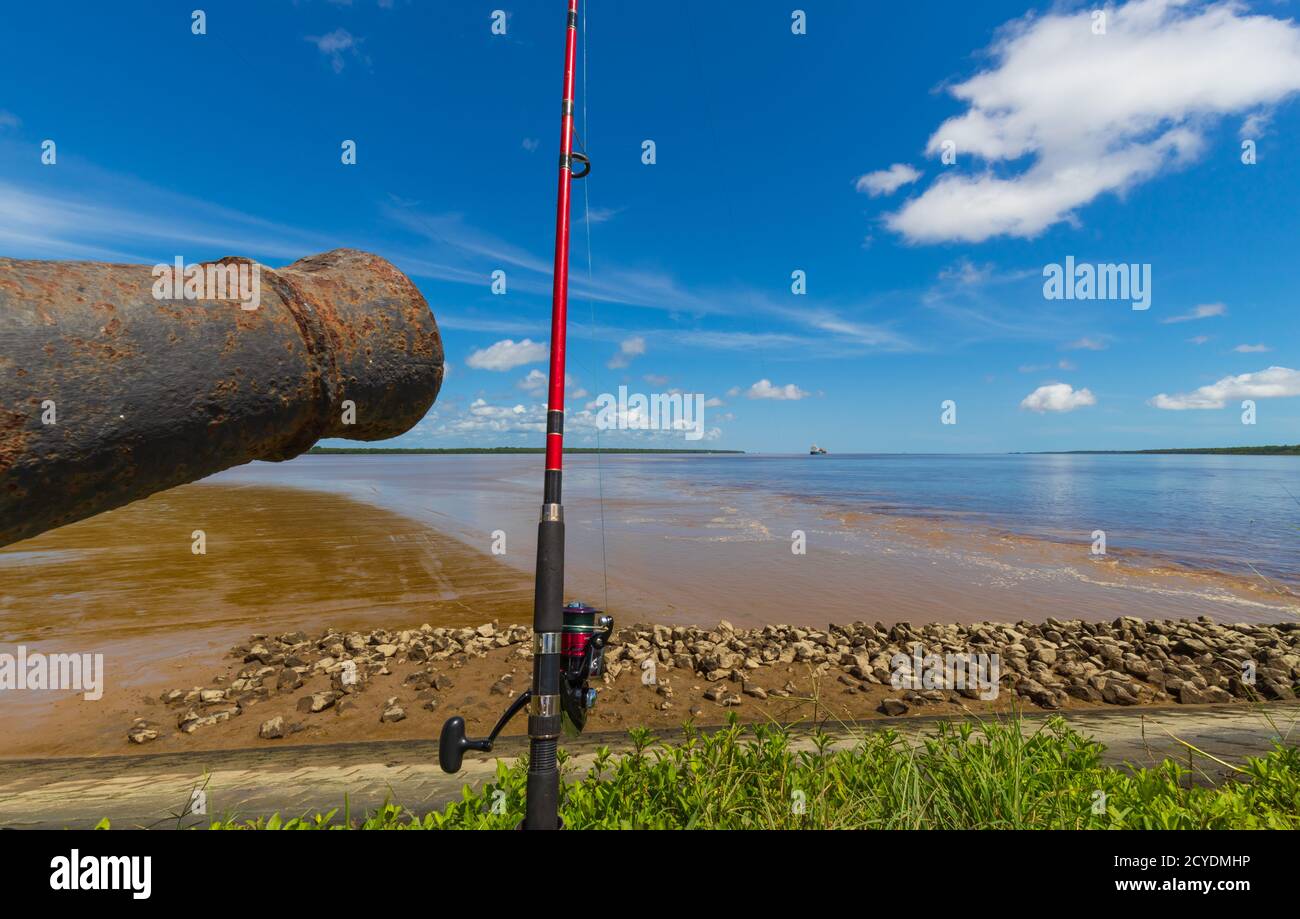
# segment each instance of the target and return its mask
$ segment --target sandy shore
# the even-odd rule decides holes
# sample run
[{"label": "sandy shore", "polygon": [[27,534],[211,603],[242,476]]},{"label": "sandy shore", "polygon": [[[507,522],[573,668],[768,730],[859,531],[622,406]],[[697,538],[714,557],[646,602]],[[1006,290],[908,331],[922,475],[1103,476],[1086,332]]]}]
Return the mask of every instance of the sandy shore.
[{"label": "sandy shore", "polygon": [[[0,756],[89,754],[121,749],[122,725],[166,688],[208,683],[221,670],[230,647],[254,632],[318,631],[324,628],[367,629],[413,618],[443,626],[477,625],[489,618],[505,623],[531,620],[532,587],[527,577],[487,555],[391,512],[339,496],[293,489],[186,486],[0,550],[0,652],[13,653],[20,643],[32,651],[104,654],[106,681],[103,699],[90,702],[69,693],[6,691],[0,694]],[[191,551],[194,530],[206,532],[206,555]]]},{"label": "sandy shore", "polygon": [[[930,625],[852,623],[819,630],[780,625],[741,631],[725,621],[711,628],[637,624],[616,628],[609,646],[606,671],[596,683],[602,695],[587,728],[598,733],[638,726],[671,730],[687,722],[714,726],[734,715],[748,722],[836,725],[903,716],[948,717],[1218,705],[1242,707],[1266,701],[1294,702],[1300,681],[1300,623],[1222,625],[1207,621],[1145,622],[1130,617],[1107,624],[1066,621]],[[451,714],[466,717],[472,735],[483,735],[513,698],[530,685],[532,634],[527,626],[486,623],[470,629],[424,625],[407,629],[256,634],[232,648],[208,683],[136,695],[125,710],[61,712],[62,734],[56,741],[44,728],[19,737],[9,757],[170,753],[247,749],[276,745],[431,740]],[[505,734],[523,733],[527,719],[515,719]]]},{"label": "sandy shore", "polygon": [[[513,693],[528,683],[529,662],[513,641],[504,646],[459,650],[440,659],[393,659],[351,703],[303,718],[296,707],[306,695],[330,690],[331,674],[302,671],[303,685],[284,692],[277,684],[284,657],[272,664],[244,660],[256,639],[300,633],[315,646],[326,633],[391,637],[374,643],[401,645],[400,633],[472,629],[491,622],[499,636],[531,620],[532,579],[518,562],[519,546],[503,559],[389,509],[336,494],[263,485],[206,483],[186,486],[0,551],[0,649],[103,654],[107,678],[103,698],[92,702],[66,692],[6,691],[0,696],[0,756],[21,757],[113,754],[142,749],[231,748],[258,743],[260,723],[281,716],[296,742],[431,738],[449,714],[462,714],[485,731]],[[607,689],[593,726],[606,730],[637,724],[675,728],[689,717],[717,721],[729,709],[754,719],[870,718],[894,692],[880,680],[854,676],[838,659],[759,660],[747,678],[668,668],[663,681],[645,686],[636,674],[622,673]],[[739,553],[734,563],[720,565],[698,592],[708,597],[688,606],[646,600],[647,591],[626,591],[611,609],[622,627],[641,621],[672,630],[727,619],[740,631],[788,621],[821,635],[831,615],[821,603],[797,604],[784,594],[761,603],[725,599],[763,546],[748,542],[709,542],[710,551]],[[843,622],[874,609],[886,629],[901,619],[972,622],[973,613],[948,606],[950,572],[892,588],[935,596],[926,617],[907,617],[889,603],[861,603]],[[992,702],[967,697],[924,701],[928,713],[990,711],[1012,705],[1075,707],[1109,703],[1058,691],[1039,700],[1014,693]],[[265,695],[229,691],[249,667],[277,667]],[[224,709],[241,715],[185,733],[178,725],[192,704],[201,718]],[[193,692],[220,689],[221,703],[160,702],[169,691]],[[157,726],[158,739],[139,746],[126,736],[136,718]],[[656,561],[703,552],[701,544],[671,539]],[[655,561],[627,561],[611,550],[611,571],[620,576],[650,567]],[[1126,704],[1176,704],[1178,695],[1155,689]],[[1093,619],[1101,618],[1094,609],[1045,604],[1038,610]],[[1009,543],[988,548],[992,555],[1057,550]],[[904,541],[910,524],[890,521],[877,538]],[[380,722],[393,697],[406,713],[401,721]],[[1018,608],[997,620],[1032,620],[1020,629],[1043,622]],[[662,583],[677,598],[691,593],[691,584],[667,580]],[[192,552],[196,530],[206,537],[205,554]],[[816,577],[816,568],[801,567],[796,585]],[[1001,587],[1007,597],[1020,596],[1022,581]],[[723,681],[730,689],[718,698],[706,698]],[[831,587],[809,588],[813,600]],[[745,692],[747,681],[767,697]]]}]

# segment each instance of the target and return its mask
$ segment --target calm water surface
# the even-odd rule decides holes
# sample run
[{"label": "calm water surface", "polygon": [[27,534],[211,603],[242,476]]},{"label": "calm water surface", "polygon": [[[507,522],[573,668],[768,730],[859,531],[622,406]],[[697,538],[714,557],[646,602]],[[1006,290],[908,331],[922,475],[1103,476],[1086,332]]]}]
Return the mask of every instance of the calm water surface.
[{"label": "calm water surface", "polygon": [[[1175,616],[1206,614],[1231,621],[1294,615],[1300,586],[1300,461],[1293,457],[1008,455],[678,456],[627,455],[567,458],[565,501],[569,528],[569,584],[573,590],[654,615],[691,620],[722,613],[744,620],[900,619],[1042,618],[1062,612],[1094,619],[1120,614]],[[531,569],[541,485],[541,456],[306,456],[285,465],[255,464],[223,473],[208,481],[337,490],[419,519],[486,551],[505,533],[504,563]],[[1100,560],[1089,551],[1096,531],[1105,532],[1108,554]],[[806,554],[791,552],[795,531],[805,534]]]}]

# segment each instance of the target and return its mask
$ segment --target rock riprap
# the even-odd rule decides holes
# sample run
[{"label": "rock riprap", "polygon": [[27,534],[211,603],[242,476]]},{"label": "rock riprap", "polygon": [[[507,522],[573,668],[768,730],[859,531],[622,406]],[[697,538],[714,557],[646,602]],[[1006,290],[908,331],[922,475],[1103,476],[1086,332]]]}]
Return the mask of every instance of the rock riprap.
[{"label": "rock riprap", "polygon": [[[1300,623],[1225,625],[1207,619],[1146,621],[1125,616],[1110,622],[1064,621],[915,625],[860,622],[818,629],[776,624],[745,631],[723,621],[713,628],[640,624],[616,630],[606,653],[606,686],[633,682],[658,687],[659,710],[672,709],[673,686],[693,681],[701,699],[722,707],[775,704],[797,693],[791,681],[777,687],[774,669],[795,666],[844,694],[886,693],[876,711],[897,716],[927,705],[989,698],[988,687],[898,682],[896,676],[918,657],[996,660],[996,697],[1051,710],[1077,705],[1207,704],[1259,700],[1294,700],[1300,677]],[[346,712],[353,700],[396,667],[412,668],[402,686],[414,699],[387,695],[379,721],[394,725],[409,717],[408,706],[434,713],[454,683],[443,669],[457,669],[469,660],[495,654],[522,667],[531,659],[531,628],[491,623],[474,628],[420,628],[397,631],[329,632],[313,639],[303,632],[255,636],[231,651],[241,664],[229,679],[218,678],[213,686],[171,690],[160,699],[175,712],[175,726],[184,734],[224,722],[274,697],[304,692],[295,704],[299,722],[275,718],[263,722],[257,734],[264,739],[280,739],[301,729],[307,720]],[[138,745],[158,738],[159,724],[133,723],[127,737]],[[508,673],[486,687],[490,694],[512,696],[521,688]],[[304,691],[305,684],[321,685],[324,676],[330,688]]]}]

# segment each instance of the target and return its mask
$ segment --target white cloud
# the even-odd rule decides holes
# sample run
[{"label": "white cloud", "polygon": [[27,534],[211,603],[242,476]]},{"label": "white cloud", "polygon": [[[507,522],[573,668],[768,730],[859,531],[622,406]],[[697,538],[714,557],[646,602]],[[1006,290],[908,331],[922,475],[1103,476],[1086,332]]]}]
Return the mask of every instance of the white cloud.
[{"label": "white cloud", "polygon": [[359,46],[363,39],[357,38],[344,28],[337,28],[333,32],[320,36],[306,36],[306,40],[316,46],[318,50],[330,60],[331,66],[335,73],[341,73],[345,67],[344,51],[353,57],[359,56]]},{"label": "white cloud", "polygon": [[624,340],[620,346],[620,350],[606,365],[611,369],[620,369],[629,366],[631,359],[646,354],[645,339],[639,335]]},{"label": "white cloud", "polygon": [[[1053,369],[1053,365],[1047,364],[1028,364],[1026,365],[1020,365],[1018,369],[1021,374],[1034,374]],[[1061,358],[1055,366],[1055,369],[1069,372],[1077,370],[1079,366],[1069,359]]]},{"label": "white cloud", "polygon": [[10,112],[5,110],[0,110],[0,128],[13,127],[18,127],[21,123],[19,118]]},{"label": "white cloud", "polygon": [[1198,335],[1187,339],[1187,342],[1194,344],[1198,346],[1203,345],[1212,339],[1208,335]]},{"label": "white cloud", "polygon": [[1267,111],[1251,113],[1243,122],[1239,132],[1240,138],[1244,140],[1257,140],[1266,135],[1271,125],[1272,113]]},{"label": "white cloud", "polygon": [[1103,338],[1086,336],[1063,346],[1067,350],[1080,350],[1101,351],[1105,350],[1107,346]]},{"label": "white cloud", "polygon": [[873,197],[883,196],[892,194],[902,186],[914,183],[922,176],[921,172],[906,164],[894,164],[886,170],[875,171],[861,176],[856,180],[855,186],[857,191],[866,193]]},{"label": "white cloud", "polygon": [[[516,384],[518,388],[537,398],[541,398],[547,394],[549,383],[549,374],[535,368]],[[573,390],[576,382],[572,375],[565,373],[565,386],[572,396],[578,399],[585,398],[587,394],[583,389]]]},{"label": "white cloud", "polygon": [[495,406],[480,398],[475,400],[465,413],[437,425],[436,432],[443,435],[502,434],[529,434],[544,433],[546,428],[546,409],[544,405],[526,406],[522,404]]},{"label": "white cloud", "polygon": [[1042,413],[1049,412],[1070,412],[1080,407],[1096,405],[1096,400],[1091,391],[1085,388],[1076,391],[1070,384],[1059,383],[1041,386],[1023,399],[1020,408]]},{"label": "white cloud", "polygon": [[546,343],[536,343],[529,339],[524,339],[517,343],[509,339],[498,342],[487,348],[473,352],[465,363],[473,369],[496,371],[507,371],[519,366],[547,360],[550,354]]},{"label": "white cloud", "polygon": [[976,285],[981,284],[993,277],[995,267],[991,264],[978,265],[966,257],[962,257],[957,263],[942,270],[939,275],[940,280],[956,282],[961,285]]},{"label": "white cloud", "polygon": [[1195,306],[1190,312],[1160,320],[1165,324],[1172,324],[1209,318],[1221,317],[1227,314],[1227,309],[1224,303],[1212,303]]},{"label": "white cloud", "polygon": [[530,153],[534,152],[540,147],[540,141],[535,138],[525,138],[522,143],[522,146],[524,150]]},{"label": "white cloud", "polygon": [[809,397],[810,393],[804,391],[794,384],[788,384],[784,386],[774,386],[768,379],[761,379],[751,386],[745,393],[746,397],[752,399],[766,399],[784,401],[797,401]]},{"label": "white cloud", "polygon": [[1229,402],[1241,399],[1257,399],[1287,397],[1300,395],[1300,371],[1274,366],[1262,371],[1226,377],[1212,384],[1198,388],[1193,392],[1173,395],[1159,394],[1152,399],[1150,404],[1160,409],[1173,410],[1202,409],[1217,409],[1225,407]]},{"label": "white cloud", "polygon": [[1272,350],[1269,346],[1262,344],[1242,344],[1235,347],[1233,350],[1238,353],[1264,353]]},{"label": "white cloud", "polygon": [[[1109,8],[1106,34],[1093,35],[1091,8],[1026,17],[1008,24],[990,50],[992,65],[949,90],[969,108],[941,125],[930,138],[926,151],[936,155],[951,141],[959,157],[983,159],[987,171],[948,171],[886,220],[889,226],[912,242],[981,241],[998,236],[1032,238],[1057,223],[1076,221],[1075,211],[1105,193],[1118,193],[1197,157],[1205,147],[1205,133],[1217,118],[1252,113],[1278,104],[1300,90],[1300,30],[1292,21],[1251,14],[1243,3],[1190,0],[1135,0]],[[1029,165],[1015,174],[993,170],[996,164],[1012,164],[1024,158]]]},{"label": "white cloud", "polygon": [[516,385],[521,389],[535,396],[543,394],[546,390],[548,381],[548,375],[544,372],[538,369],[534,368]]},{"label": "white cloud", "polygon": [[[510,436],[539,444],[546,429],[547,408],[544,403],[497,405],[479,397],[466,410],[443,405],[431,414],[432,423],[420,432],[432,436],[435,442],[444,441],[448,437],[464,437],[482,443],[500,442],[503,437]],[[566,434],[571,442],[608,444],[611,439],[671,446],[681,444],[683,432],[690,429],[682,418],[675,418],[669,428],[640,430],[629,423],[640,420],[633,410],[621,416],[629,422],[628,430],[611,430],[601,427],[602,417],[598,402],[592,401],[580,409],[570,410],[566,416]],[[703,441],[718,441],[722,436],[721,428],[714,427],[701,431]]]},{"label": "white cloud", "polygon": [[621,208],[596,207],[590,209],[586,216],[590,223],[595,224],[605,223],[612,219],[624,210]]}]

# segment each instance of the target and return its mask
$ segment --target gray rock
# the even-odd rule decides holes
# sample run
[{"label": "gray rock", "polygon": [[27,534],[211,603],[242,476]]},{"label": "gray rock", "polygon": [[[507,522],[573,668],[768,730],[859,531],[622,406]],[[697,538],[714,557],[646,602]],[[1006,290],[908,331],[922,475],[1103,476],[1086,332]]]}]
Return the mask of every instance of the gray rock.
[{"label": "gray rock", "polygon": [[1277,679],[1266,678],[1258,681],[1257,685],[1260,691],[1266,698],[1290,701],[1296,698],[1294,690],[1290,684]]},{"label": "gray rock", "polygon": [[1039,662],[1049,666],[1055,664],[1057,657],[1057,650],[1043,646],[1031,653],[1031,660]]},{"label": "gray rock", "polygon": [[1094,703],[1100,703],[1104,701],[1102,693],[1092,686],[1085,682],[1076,682],[1065,686],[1065,692],[1072,697],[1084,701]]},{"label": "gray rock", "polygon": [[1213,701],[1208,689],[1204,689],[1197,687],[1193,682],[1184,682],[1179,689],[1177,694],[1178,700],[1181,704],[1207,704]]},{"label": "gray rock", "polygon": [[151,742],[158,738],[159,732],[155,729],[142,724],[137,724],[131,728],[128,734],[129,741],[136,744],[143,744]]},{"label": "gray rock", "polygon": [[312,713],[318,713],[332,707],[338,699],[336,693],[329,691],[324,691],[305,696],[297,702],[297,710]]}]

